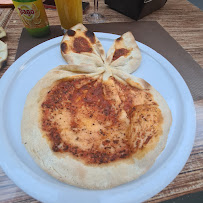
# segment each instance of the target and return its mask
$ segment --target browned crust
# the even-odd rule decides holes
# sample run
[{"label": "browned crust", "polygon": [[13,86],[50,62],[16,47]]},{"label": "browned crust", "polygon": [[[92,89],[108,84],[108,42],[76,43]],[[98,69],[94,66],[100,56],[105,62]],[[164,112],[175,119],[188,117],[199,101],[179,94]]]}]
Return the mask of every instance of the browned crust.
[{"label": "browned crust", "polygon": [[114,53],[112,61],[114,61],[120,57],[123,56],[125,57],[130,54],[130,50],[123,48],[119,48],[121,49],[116,49]]},{"label": "browned crust", "polygon": [[73,43],[73,47],[72,51],[76,52],[77,53],[86,52],[90,52],[91,54],[92,50],[92,47],[91,47],[89,42],[83,37],[78,37],[76,38],[75,38]]}]

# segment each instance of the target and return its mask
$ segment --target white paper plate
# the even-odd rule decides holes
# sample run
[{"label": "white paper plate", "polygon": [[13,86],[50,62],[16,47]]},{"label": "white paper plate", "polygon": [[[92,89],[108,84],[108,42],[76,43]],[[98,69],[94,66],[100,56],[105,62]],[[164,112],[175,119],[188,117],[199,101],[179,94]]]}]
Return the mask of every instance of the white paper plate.
[{"label": "white paper plate", "polygon": [[[7,175],[22,189],[27,193],[38,200],[51,203],[75,202],[103,202],[108,203],[117,202],[141,202],[155,195],[168,185],[178,174],[186,163],[193,146],[196,126],[194,105],[192,97],[187,86],[182,78],[176,70],[166,59],[156,52],[142,43],[137,43],[142,53],[142,62],[140,68],[132,74],[144,79],[160,92],[167,102],[172,113],[173,120],[166,147],[149,171],[138,179],[129,183],[107,190],[90,190],[82,189],[62,183],[50,176],[38,167],[27,152],[21,141],[21,121],[23,109],[27,94],[36,83],[40,79],[50,70],[59,65],[66,64],[60,53],[60,43],[63,37],[58,37],[43,43],[30,50],[18,59],[6,72],[0,80],[0,162],[1,166]],[[113,41],[119,36],[115,35],[102,33],[95,33],[102,43],[106,53]]]}]

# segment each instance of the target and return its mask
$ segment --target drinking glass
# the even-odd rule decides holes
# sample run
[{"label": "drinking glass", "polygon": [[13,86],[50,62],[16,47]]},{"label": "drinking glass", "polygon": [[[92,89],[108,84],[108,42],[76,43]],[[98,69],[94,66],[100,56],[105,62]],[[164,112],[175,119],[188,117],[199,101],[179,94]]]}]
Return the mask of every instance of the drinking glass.
[{"label": "drinking glass", "polygon": [[90,14],[86,17],[86,20],[91,23],[103,23],[105,20],[104,16],[102,15],[98,12],[98,0],[94,0],[94,13]]},{"label": "drinking glass", "polygon": [[79,23],[82,23],[83,21],[82,1],[83,0],[55,0],[56,7],[57,9],[61,24],[62,29],[64,32],[64,33],[73,26]]}]

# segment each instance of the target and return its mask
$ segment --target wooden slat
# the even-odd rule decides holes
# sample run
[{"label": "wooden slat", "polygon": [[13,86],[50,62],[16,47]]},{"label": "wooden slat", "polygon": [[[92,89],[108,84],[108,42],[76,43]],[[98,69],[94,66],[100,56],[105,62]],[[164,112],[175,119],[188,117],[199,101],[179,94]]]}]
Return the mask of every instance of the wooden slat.
[{"label": "wooden slat", "polygon": [[4,28],[7,22],[10,17],[10,16],[13,11],[13,9],[11,8],[0,8],[0,26]]}]

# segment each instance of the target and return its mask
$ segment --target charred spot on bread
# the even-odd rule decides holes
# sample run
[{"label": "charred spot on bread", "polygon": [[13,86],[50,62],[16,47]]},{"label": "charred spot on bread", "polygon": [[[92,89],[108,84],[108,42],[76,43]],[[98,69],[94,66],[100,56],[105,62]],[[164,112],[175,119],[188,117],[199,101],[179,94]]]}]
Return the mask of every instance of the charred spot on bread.
[{"label": "charred spot on bread", "polygon": [[67,35],[69,36],[73,36],[77,33],[73,30],[69,29],[67,31]]},{"label": "charred spot on bread", "polygon": [[121,37],[120,37],[115,40],[118,42],[120,41],[124,39]]},{"label": "charred spot on bread", "polygon": [[65,53],[68,51],[68,47],[66,43],[64,42],[62,42],[61,45],[61,51]]},{"label": "charred spot on bread", "polygon": [[92,44],[94,44],[96,40],[95,41],[95,37],[94,33],[88,30],[85,32],[85,34],[90,40]]}]

